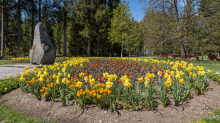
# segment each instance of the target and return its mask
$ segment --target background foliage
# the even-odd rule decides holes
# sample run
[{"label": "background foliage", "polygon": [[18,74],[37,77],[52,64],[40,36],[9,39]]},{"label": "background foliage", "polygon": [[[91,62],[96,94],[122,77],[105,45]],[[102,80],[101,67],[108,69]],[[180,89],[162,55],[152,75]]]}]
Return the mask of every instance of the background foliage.
[{"label": "background foliage", "polygon": [[145,54],[149,55],[158,54],[180,54],[184,57],[185,55],[192,54],[202,55],[202,51],[206,54],[212,53],[219,54],[219,41],[220,35],[219,28],[219,10],[220,0],[138,0],[143,6],[145,17],[139,21],[134,19],[127,2],[120,0],[1,0],[1,7],[0,11],[1,21],[1,40],[1,56],[4,56],[6,47],[10,49],[8,55],[16,56],[20,53],[27,55],[31,48],[34,37],[34,27],[38,22],[42,22],[46,27],[53,43],[55,44],[57,55],[82,56],[112,56],[141,55]]}]

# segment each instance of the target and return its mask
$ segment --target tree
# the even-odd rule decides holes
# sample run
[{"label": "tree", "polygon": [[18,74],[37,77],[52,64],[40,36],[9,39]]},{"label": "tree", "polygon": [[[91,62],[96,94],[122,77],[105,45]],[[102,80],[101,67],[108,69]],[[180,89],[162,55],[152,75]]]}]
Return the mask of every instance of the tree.
[{"label": "tree", "polygon": [[31,49],[33,45],[34,33],[34,0],[32,0],[31,3]]},{"label": "tree", "polygon": [[205,15],[203,16],[206,17],[210,17],[214,14],[216,13],[216,9],[214,8],[213,3],[215,1],[211,0],[201,0],[199,4],[199,9],[198,7],[199,14]]},{"label": "tree", "polygon": [[[92,47],[94,47],[93,44],[97,43],[97,38],[100,37],[96,34],[98,33],[96,29],[97,29],[96,25],[98,21],[100,22],[98,17],[96,17],[104,14],[99,13],[100,8],[101,8],[104,6],[99,4],[99,1],[83,0],[78,0],[76,6],[76,17],[78,21],[77,22],[81,25],[83,25],[83,29],[79,31],[79,34],[84,37],[87,41],[87,47],[86,52],[88,57],[92,56],[92,51],[93,53],[95,52],[97,53],[95,48]],[[97,25],[98,27],[100,26],[98,25]]]},{"label": "tree", "polygon": [[63,11],[64,17],[63,27],[64,29],[64,38],[63,51],[63,56],[64,56],[68,55],[66,53],[66,38],[67,24],[67,13],[68,15],[67,10],[67,4],[66,0],[64,0],[64,8],[63,9],[64,13]]},{"label": "tree", "polygon": [[136,52],[134,51],[141,53],[143,48],[143,44],[142,46],[143,43],[141,39],[141,23],[140,23],[136,20],[132,19],[131,21],[130,28],[130,32],[128,34],[128,38],[126,39],[128,42],[127,46],[127,50],[129,53],[130,55],[131,53],[132,52]]},{"label": "tree", "polygon": [[8,1],[6,1],[6,4],[4,5],[5,7],[4,13],[5,11],[4,15],[5,13],[5,26],[6,24],[5,29],[5,34],[6,32],[5,36],[5,40],[4,47],[6,49],[8,46],[8,38],[9,40],[8,35],[8,31],[9,25],[8,27],[9,19],[9,14],[10,16],[9,11],[11,9]]},{"label": "tree", "polygon": [[126,44],[126,40],[124,39],[128,38],[129,29],[130,21],[132,14],[129,12],[130,10],[128,3],[127,3],[123,0],[123,2],[119,4],[118,8],[113,10],[113,18],[111,20],[111,27],[109,31],[109,40],[112,44],[117,43],[121,44],[121,58],[123,55],[123,45]]},{"label": "tree", "polygon": [[39,22],[41,22],[41,1],[43,0],[39,0]]},{"label": "tree", "polygon": [[156,51],[156,53],[161,54],[161,57],[163,57],[163,53],[169,54],[168,53],[170,49],[169,49],[167,44],[172,43],[170,42],[171,37],[174,37],[174,33],[173,28],[174,25],[173,12],[169,10],[172,9],[172,5],[170,0],[148,0],[150,1],[143,0],[139,0],[139,1],[148,3],[148,6],[143,7],[147,10],[146,11],[145,16],[142,22],[143,33],[144,33],[142,38],[146,42],[143,44],[148,44],[148,46],[146,45],[144,46],[150,48],[151,51]]},{"label": "tree", "polygon": [[[182,7],[183,12],[179,10],[181,10],[177,0],[148,0],[150,1],[144,0],[139,0],[145,2],[151,5],[146,7],[145,6],[146,10],[154,9],[157,14],[155,16],[157,19],[152,19],[155,21],[149,22],[149,26],[154,25],[156,26],[149,29],[154,29],[153,34],[148,34],[152,37],[152,35],[157,36],[153,38],[152,38],[150,38],[154,40],[157,39],[157,43],[153,44],[158,46],[155,48],[157,48],[161,47],[160,54],[163,54],[163,52],[165,45],[169,44],[172,42],[174,44],[172,50],[180,49],[181,56],[182,58],[186,58],[187,51],[186,49],[193,43],[188,43],[194,41],[193,36],[195,32],[196,23],[196,14],[197,13],[193,12],[193,8],[198,4],[195,0],[185,0],[186,4],[186,5]],[[148,31],[148,33],[152,33],[152,31]],[[158,18],[156,16],[160,16],[158,15],[162,16]],[[172,26],[174,26],[177,28],[172,28]],[[179,47],[178,49],[176,45],[180,46]],[[157,22],[157,25],[153,24]]]},{"label": "tree", "polygon": [[5,0],[1,0],[2,5],[2,9],[1,14],[2,15],[1,18],[2,18],[1,21],[1,57],[3,57],[4,47],[4,3],[3,5],[4,1]]},{"label": "tree", "polygon": [[18,0],[18,4],[17,2],[18,6],[17,12],[18,18],[18,24],[17,22],[18,26],[18,56],[20,54],[21,40],[21,5],[20,0]]}]

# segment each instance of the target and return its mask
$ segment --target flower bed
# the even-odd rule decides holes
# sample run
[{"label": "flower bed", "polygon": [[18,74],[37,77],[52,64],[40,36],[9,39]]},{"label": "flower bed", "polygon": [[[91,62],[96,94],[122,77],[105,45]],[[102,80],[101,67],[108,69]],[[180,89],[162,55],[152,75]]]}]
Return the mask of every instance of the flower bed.
[{"label": "flower bed", "polygon": [[[10,59],[10,63],[30,63],[29,57],[26,57],[22,58],[12,58]],[[55,62],[62,62],[70,59],[70,57],[56,57]]]},{"label": "flower bed", "polygon": [[12,78],[8,78],[4,80],[0,80],[0,97],[5,93],[6,93],[11,90],[19,87],[18,86],[19,77],[10,77]]},{"label": "flower bed", "polygon": [[21,73],[22,76],[19,83],[22,89],[32,93],[39,99],[43,96],[47,100],[61,100],[64,107],[67,100],[71,100],[82,108],[89,104],[95,104],[102,108],[110,108],[112,112],[117,108],[131,108],[135,110],[138,108],[147,108],[151,110],[160,102],[164,107],[171,103],[177,105],[182,101],[192,98],[192,94],[194,90],[199,95],[204,93],[208,86],[207,75],[211,73],[209,69],[206,73],[202,66],[193,67],[193,64],[188,64],[184,61],[180,62],[178,61],[174,62],[153,60],[154,59],[118,58],[79,58],[72,58],[62,63],[55,63],[54,65],[44,66],[40,69],[34,68],[37,73],[32,75],[26,66],[26,73]]},{"label": "flower bed", "polygon": [[24,58],[12,58],[10,59],[10,63],[30,63],[30,61],[28,57]]}]

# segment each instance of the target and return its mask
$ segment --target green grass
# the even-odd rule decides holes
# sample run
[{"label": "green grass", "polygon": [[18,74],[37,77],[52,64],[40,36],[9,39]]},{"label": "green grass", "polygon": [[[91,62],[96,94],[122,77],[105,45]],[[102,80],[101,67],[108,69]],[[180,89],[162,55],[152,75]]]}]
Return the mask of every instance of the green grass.
[{"label": "green grass", "polygon": [[[53,121],[49,121],[45,119],[37,120],[34,118],[29,118],[25,117],[25,114],[14,110],[5,106],[1,105],[1,99],[0,101],[0,122],[9,123],[50,123]],[[10,77],[12,78],[3,79],[5,80],[0,80],[0,97],[14,89],[18,88],[19,86],[19,78],[21,77]]]},{"label": "green grass", "polygon": [[[208,56],[209,55],[203,55],[203,59],[209,59]],[[199,56],[199,59],[202,59],[202,56]]]},{"label": "green grass", "polygon": [[0,65],[10,64],[10,60],[0,60]]},{"label": "green grass", "polygon": [[1,97],[1,96],[9,92],[14,89],[18,88],[19,86],[19,77],[10,77],[12,78],[3,79],[5,80],[0,80],[0,99]]},{"label": "green grass", "polygon": [[214,109],[213,112],[209,112],[210,114],[210,115],[200,119],[200,120],[195,121],[194,123],[220,123],[220,112],[219,107],[218,109]]},{"label": "green grass", "polygon": [[51,123],[55,121],[50,121],[45,119],[37,120],[35,119],[37,118],[29,118],[25,116],[25,113],[22,113],[7,107],[3,105],[0,105],[0,122],[9,123]]}]

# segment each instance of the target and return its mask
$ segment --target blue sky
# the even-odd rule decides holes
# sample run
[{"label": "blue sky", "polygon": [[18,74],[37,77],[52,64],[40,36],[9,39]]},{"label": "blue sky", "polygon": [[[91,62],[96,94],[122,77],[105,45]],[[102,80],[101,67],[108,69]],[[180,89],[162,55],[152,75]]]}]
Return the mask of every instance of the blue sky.
[{"label": "blue sky", "polygon": [[139,21],[144,18],[144,10],[140,9],[142,8],[141,2],[140,4],[139,0],[126,0],[124,1],[129,2],[130,9],[132,13],[132,15],[135,19],[139,19]]},{"label": "blue sky", "polygon": [[[142,8],[144,3],[143,2],[139,2],[139,0],[126,0],[124,1],[129,2],[130,9],[132,13],[132,15],[135,19],[139,19],[139,21],[144,18],[144,10],[140,8]],[[182,7],[187,3],[184,3],[184,0],[178,0],[178,8],[179,6],[178,10],[181,11],[182,11]],[[198,7],[198,5],[194,7],[197,9]],[[122,2],[123,0],[120,1]],[[149,0],[145,0],[147,1]]]}]

